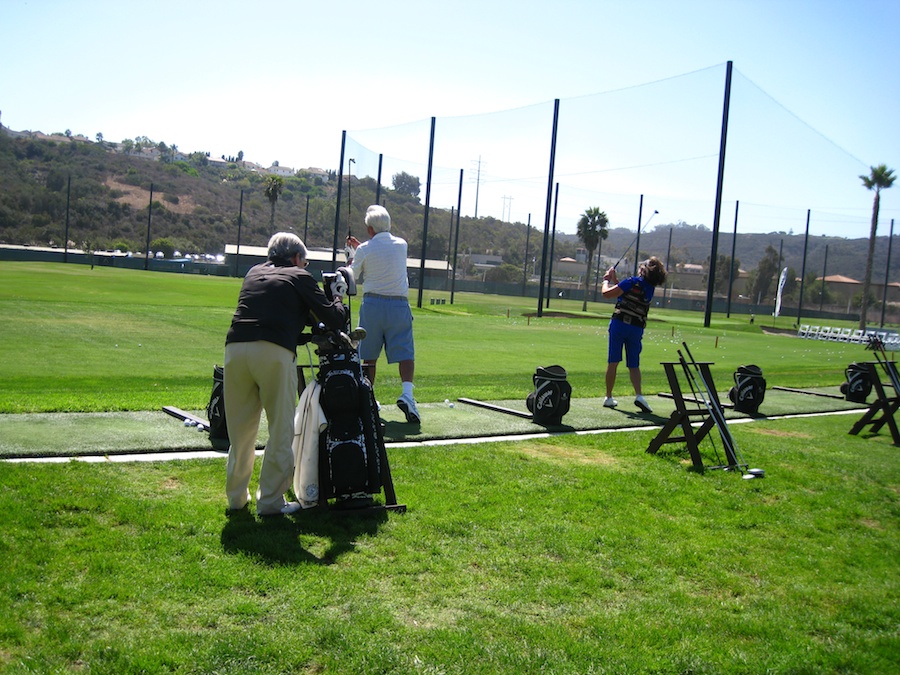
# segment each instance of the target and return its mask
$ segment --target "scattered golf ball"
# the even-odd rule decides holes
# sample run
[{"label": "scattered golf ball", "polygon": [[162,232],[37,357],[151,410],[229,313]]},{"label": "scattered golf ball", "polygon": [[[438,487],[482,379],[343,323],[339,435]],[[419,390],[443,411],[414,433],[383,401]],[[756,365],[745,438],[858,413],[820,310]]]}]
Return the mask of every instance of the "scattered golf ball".
[{"label": "scattered golf ball", "polygon": [[185,427],[189,427],[192,426],[191,420],[187,419],[184,420],[184,425]]},{"label": "scattered golf ball", "polygon": [[454,403],[449,403],[449,407],[451,408],[454,408]]}]

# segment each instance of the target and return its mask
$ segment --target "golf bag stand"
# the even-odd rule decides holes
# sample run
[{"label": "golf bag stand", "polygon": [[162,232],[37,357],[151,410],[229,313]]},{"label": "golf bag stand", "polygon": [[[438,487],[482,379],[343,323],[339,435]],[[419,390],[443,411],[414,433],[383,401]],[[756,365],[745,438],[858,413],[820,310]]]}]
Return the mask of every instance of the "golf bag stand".
[{"label": "golf bag stand", "polygon": [[562,366],[554,365],[545,367],[538,367],[533,377],[534,389],[526,399],[526,406],[531,413],[533,422],[545,426],[561,426],[563,416],[570,410],[571,386],[567,381],[567,372]]},{"label": "golf bag stand", "polygon": [[740,366],[734,374],[735,386],[730,389],[729,398],[732,402],[736,411],[751,414],[756,414],[765,397],[766,382],[759,367],[755,365]]}]

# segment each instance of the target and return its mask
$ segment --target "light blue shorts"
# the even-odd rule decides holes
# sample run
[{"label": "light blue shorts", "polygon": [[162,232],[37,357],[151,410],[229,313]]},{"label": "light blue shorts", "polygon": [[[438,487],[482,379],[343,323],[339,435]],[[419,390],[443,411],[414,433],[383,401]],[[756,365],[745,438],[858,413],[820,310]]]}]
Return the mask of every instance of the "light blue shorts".
[{"label": "light blue shorts", "polygon": [[401,361],[414,360],[415,356],[412,326],[413,318],[409,303],[405,298],[388,298],[365,295],[360,308],[358,325],[366,330],[366,337],[361,341],[359,349],[360,358],[365,361],[376,361],[384,348],[388,363],[397,363]]}]

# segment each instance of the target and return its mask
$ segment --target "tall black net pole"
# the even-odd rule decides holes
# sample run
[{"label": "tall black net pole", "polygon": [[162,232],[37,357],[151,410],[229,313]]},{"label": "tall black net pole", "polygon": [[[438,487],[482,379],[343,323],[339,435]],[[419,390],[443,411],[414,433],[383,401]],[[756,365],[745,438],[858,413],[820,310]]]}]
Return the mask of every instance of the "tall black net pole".
[{"label": "tall black net pole", "polygon": [[423,226],[419,281],[417,307],[422,308],[425,274],[425,266],[427,243],[427,236],[429,220],[430,206],[430,196],[432,180],[433,161],[436,117],[432,117],[431,122],[429,152],[426,187],[425,210]]},{"label": "tall black net pole", "polygon": [[558,199],[559,183],[557,183],[555,189],[553,216],[551,235],[549,261],[548,266],[546,307],[549,307],[552,288],[552,281],[553,263],[555,256],[556,217],[558,209]]},{"label": "tall black net pole", "polygon": [[550,227],[551,208],[553,201],[552,197],[554,180],[555,158],[558,125],[559,105],[560,100],[555,98],[554,105],[554,110],[551,145],[549,172],[546,202],[544,236],[542,255],[541,278],[537,311],[537,316],[542,318],[543,312],[543,294],[546,277],[547,252]]},{"label": "tall black net pole", "polygon": [[[447,265],[447,275],[449,278],[450,272],[450,265],[453,237],[453,228],[455,216],[455,207],[451,205],[451,210],[448,231],[448,248],[446,257]],[[449,279],[445,279],[445,290],[449,283]]]},{"label": "tall black net pole", "polygon": [[807,257],[810,218],[811,210],[808,209],[807,214],[802,264],[801,269],[800,292],[798,306],[797,323],[799,324],[801,319],[803,300],[803,296],[805,277],[805,273]]},{"label": "tall black net pole", "polygon": [[732,242],[731,263],[729,270],[728,292],[726,317],[730,319],[731,306],[733,287],[733,282],[735,275],[735,257],[737,233],[738,216],[739,206],[739,201],[736,200],[733,238]]},{"label": "tall black net pole", "polygon": [[826,243],[825,250],[825,254],[823,266],[822,281],[820,293],[820,304],[819,311],[821,312],[823,309],[825,294],[825,287],[827,271],[828,252],[829,248]]},{"label": "tall black net pole", "polygon": [[241,189],[240,194],[238,223],[237,240],[236,251],[235,255],[234,276],[239,276],[240,247],[241,243],[242,220],[243,202],[243,189]]},{"label": "tall black net pole", "polygon": [[346,130],[343,130],[342,135],[339,169],[337,180],[337,188],[333,240],[332,263],[332,273],[337,269],[337,255],[339,235],[342,189],[343,170],[346,144]]},{"label": "tall black net pole", "polygon": [[523,274],[522,295],[524,298],[526,294],[527,276],[528,258],[531,223],[531,215],[529,212],[526,227],[526,241],[523,265]]},{"label": "tall black net pole", "polygon": [[71,174],[68,175],[67,190],[66,213],[65,225],[64,246],[64,262],[68,263],[68,252],[69,230],[69,222],[71,183]]},{"label": "tall black net pole", "polygon": [[148,209],[148,217],[146,241],[145,258],[144,270],[149,270],[150,248],[151,224],[152,214],[153,192],[153,185],[151,182],[150,191],[150,197]]},{"label": "tall black net pole", "polygon": [[306,199],[305,217],[304,230],[304,235],[303,239],[304,243],[308,245],[308,234],[309,216],[310,196],[311,195],[307,194]]},{"label": "tall black net pole", "polygon": [[726,79],[721,131],[718,172],[713,230],[708,281],[707,297],[704,322],[704,327],[710,327],[715,285],[715,261],[717,257],[718,237],[721,212],[721,205],[723,188],[728,124],[733,62],[728,60],[726,70]]},{"label": "tall black net pole", "polygon": [[454,239],[453,266],[451,281],[451,295],[450,300],[451,306],[454,302],[455,288],[455,282],[457,271],[457,261],[459,240],[460,220],[460,216],[463,184],[464,170],[460,168],[460,172],[456,221],[456,229]]},{"label": "tall black net pole", "polygon": [[380,197],[381,199],[381,185],[382,177],[383,157],[383,153],[379,154],[378,167],[376,189],[376,193],[375,204],[381,204]]}]

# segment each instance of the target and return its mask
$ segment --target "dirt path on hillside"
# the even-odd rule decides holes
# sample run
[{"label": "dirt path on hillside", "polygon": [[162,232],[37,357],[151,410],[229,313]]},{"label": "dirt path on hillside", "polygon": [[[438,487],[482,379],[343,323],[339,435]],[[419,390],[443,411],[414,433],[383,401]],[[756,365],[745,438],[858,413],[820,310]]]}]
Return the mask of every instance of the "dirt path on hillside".
[{"label": "dirt path on hillside", "polygon": [[[121,196],[115,198],[117,202],[128,204],[137,211],[146,207],[150,198],[149,190],[143,188],[122,183],[111,177],[105,181],[105,185],[112,190],[116,190],[125,193]],[[172,203],[165,200],[165,193],[154,191],[154,201],[159,201],[166,209],[175,213],[184,214],[192,213],[197,205],[190,196],[178,197],[178,203]]]}]

